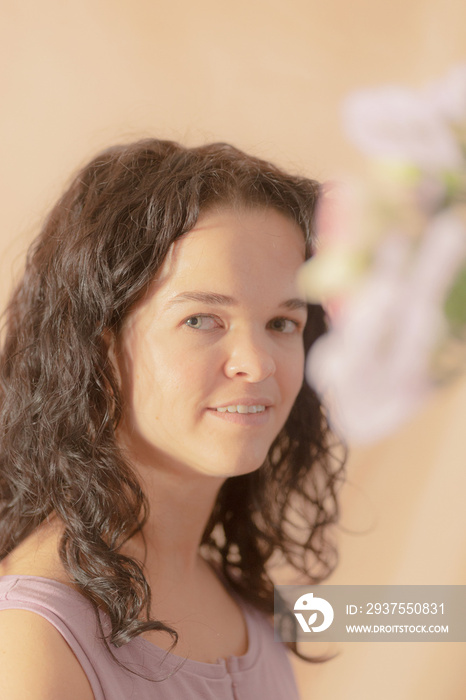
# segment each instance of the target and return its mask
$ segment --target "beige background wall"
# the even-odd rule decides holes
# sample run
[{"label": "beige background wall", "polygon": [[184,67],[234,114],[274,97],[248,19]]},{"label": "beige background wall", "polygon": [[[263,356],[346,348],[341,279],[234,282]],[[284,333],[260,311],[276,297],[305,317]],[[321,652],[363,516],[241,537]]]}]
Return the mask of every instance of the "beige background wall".
[{"label": "beige background wall", "polygon": [[[2,222],[0,233],[0,301],[2,305],[22,263],[24,252],[41,219],[72,170],[105,145],[150,134],[196,144],[209,140],[224,140],[320,179],[360,165],[359,155],[344,141],[339,124],[339,104],[347,92],[358,87],[397,81],[411,86],[440,75],[451,63],[466,59],[466,6],[463,0],[276,0],[212,0],[157,2],[153,0],[22,0],[0,0],[0,183]],[[466,490],[466,444],[464,425],[466,390],[465,382],[446,390],[395,437],[371,448],[354,452],[349,467],[349,482],[342,495],[341,562],[332,583],[466,583],[466,517],[463,503]],[[398,644],[346,644],[337,660],[318,667],[296,664],[304,699],[328,700],[434,700],[466,697],[466,644]]]}]

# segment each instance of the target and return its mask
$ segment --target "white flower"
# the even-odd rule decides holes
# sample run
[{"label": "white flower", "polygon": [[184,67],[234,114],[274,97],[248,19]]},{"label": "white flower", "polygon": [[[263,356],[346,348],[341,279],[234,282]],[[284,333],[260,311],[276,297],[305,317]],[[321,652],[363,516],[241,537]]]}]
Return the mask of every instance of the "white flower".
[{"label": "white flower", "polygon": [[373,157],[397,161],[410,162],[420,167],[431,169],[449,169],[459,167],[463,161],[461,150],[435,104],[423,94],[401,87],[389,86],[382,88],[356,92],[346,100],[343,111],[344,123],[349,138],[362,150]]},{"label": "white flower", "polygon": [[466,63],[455,66],[451,69],[443,79],[429,84],[423,91],[424,96],[434,107],[442,117],[454,123],[466,122]]}]

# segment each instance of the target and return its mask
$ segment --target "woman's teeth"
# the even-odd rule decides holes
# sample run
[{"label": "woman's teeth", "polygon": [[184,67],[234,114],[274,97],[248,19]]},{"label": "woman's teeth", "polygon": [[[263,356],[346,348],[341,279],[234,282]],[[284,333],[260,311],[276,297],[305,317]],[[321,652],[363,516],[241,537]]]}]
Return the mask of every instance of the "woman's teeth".
[{"label": "woman's teeth", "polygon": [[229,405],[231,406],[218,407],[216,410],[219,412],[242,413],[244,414],[249,413],[255,413],[262,412],[266,409],[264,405],[255,405],[251,406],[241,405]]}]

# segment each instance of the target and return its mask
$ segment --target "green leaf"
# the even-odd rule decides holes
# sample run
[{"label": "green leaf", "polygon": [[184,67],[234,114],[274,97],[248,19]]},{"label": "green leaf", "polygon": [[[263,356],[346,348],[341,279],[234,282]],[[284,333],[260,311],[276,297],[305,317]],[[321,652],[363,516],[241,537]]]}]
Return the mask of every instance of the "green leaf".
[{"label": "green leaf", "polygon": [[447,319],[454,333],[460,331],[466,327],[466,266],[461,269],[452,286],[444,304],[444,311]]}]

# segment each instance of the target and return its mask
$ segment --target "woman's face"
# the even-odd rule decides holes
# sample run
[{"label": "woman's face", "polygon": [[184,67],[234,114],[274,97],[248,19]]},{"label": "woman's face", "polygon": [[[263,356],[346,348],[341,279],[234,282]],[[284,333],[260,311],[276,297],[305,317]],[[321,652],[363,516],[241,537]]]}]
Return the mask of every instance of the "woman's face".
[{"label": "woman's face", "polygon": [[254,471],[263,463],[272,442],[283,426],[303,382],[304,358],[302,331],[306,321],[306,306],[295,287],[295,274],[305,258],[304,236],[299,226],[274,209],[224,208],[202,214],[194,229],[175,242],[148,294],[127,319],[116,347],[116,360],[120,376],[123,401],[123,415],[117,436],[133,460],[146,467],[181,472],[188,470],[203,474],[226,477]]}]

